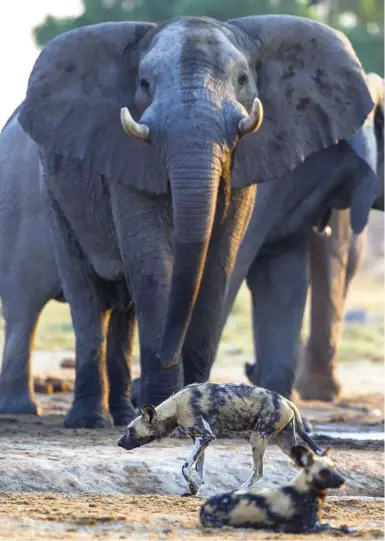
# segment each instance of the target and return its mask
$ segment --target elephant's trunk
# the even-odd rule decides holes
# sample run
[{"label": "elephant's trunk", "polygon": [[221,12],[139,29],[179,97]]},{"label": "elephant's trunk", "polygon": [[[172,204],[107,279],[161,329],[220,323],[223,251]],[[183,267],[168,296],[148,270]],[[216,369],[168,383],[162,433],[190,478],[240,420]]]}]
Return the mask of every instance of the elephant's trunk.
[{"label": "elephant's trunk", "polygon": [[163,337],[160,348],[159,355],[160,362],[165,369],[177,363],[199,290],[212,230],[222,169],[222,154],[218,146],[212,143],[202,144],[202,140],[196,144],[189,141],[186,145],[186,150],[174,160],[170,160],[169,172],[173,206],[174,232],[174,260],[170,293]]}]

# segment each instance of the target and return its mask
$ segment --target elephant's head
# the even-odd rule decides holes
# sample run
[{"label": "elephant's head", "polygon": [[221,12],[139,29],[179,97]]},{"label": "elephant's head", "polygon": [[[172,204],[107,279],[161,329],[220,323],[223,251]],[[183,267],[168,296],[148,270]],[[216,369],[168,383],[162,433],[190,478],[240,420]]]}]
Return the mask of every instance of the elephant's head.
[{"label": "elephant's head", "polygon": [[352,136],[363,123],[372,106],[363,71],[348,41],[334,30],[309,20],[285,16],[264,16],[233,20],[226,23],[204,18],[180,18],[158,26],[144,23],[110,23],[83,28],[60,36],[46,46],[36,63],[30,78],[27,95],[19,116],[20,124],[46,151],[79,159],[92,176],[102,174],[112,182],[122,182],[153,195],[171,192],[174,224],[174,258],[168,310],[159,356],[164,367],[172,366],[180,351],[200,286],[217,206],[217,193],[222,186],[243,189],[249,185],[282,177],[312,153]]}]

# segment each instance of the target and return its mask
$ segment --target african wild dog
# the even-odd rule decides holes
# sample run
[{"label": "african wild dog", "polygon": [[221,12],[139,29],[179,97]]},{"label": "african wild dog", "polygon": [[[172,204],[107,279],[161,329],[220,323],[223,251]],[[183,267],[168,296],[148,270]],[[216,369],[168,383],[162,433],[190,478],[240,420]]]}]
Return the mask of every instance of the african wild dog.
[{"label": "african wild dog", "polygon": [[240,493],[231,492],[211,497],[202,505],[200,513],[201,524],[206,527],[219,527],[227,525],[239,527],[266,528],[294,533],[308,532],[317,528],[322,529],[334,529],[327,525],[319,525],[322,508],[326,495],[326,488],[338,488],[343,485],[344,479],[337,471],[331,460],[327,457],[317,457],[301,444],[292,448],[292,458],[298,466],[304,468],[290,485],[279,488],[268,488]]},{"label": "african wild dog", "polygon": [[[191,494],[196,495],[203,480],[204,451],[215,438],[214,434],[224,430],[236,432],[251,431],[250,441],[252,446],[254,468],[252,474],[238,489],[247,489],[263,476],[263,457],[268,441],[273,437],[284,452],[289,456],[292,448],[296,443],[296,428],[304,441],[319,455],[323,454],[305,431],[300,414],[295,405],[277,393],[257,387],[241,384],[227,384],[204,383],[189,385],[156,407],[149,405],[143,407],[142,414],[128,425],[126,433],[117,444],[128,451],[170,434],[175,427],[181,427],[194,441],[193,451],[182,467],[182,473],[188,484]],[[191,469],[195,463],[196,476],[192,476]]]}]

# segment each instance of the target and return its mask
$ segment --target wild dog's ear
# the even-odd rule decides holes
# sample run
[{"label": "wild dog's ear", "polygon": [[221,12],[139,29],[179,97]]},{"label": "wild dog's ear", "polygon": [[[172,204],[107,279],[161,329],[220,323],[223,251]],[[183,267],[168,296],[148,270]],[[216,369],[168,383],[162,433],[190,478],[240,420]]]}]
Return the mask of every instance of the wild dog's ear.
[{"label": "wild dog's ear", "polygon": [[152,424],[156,418],[157,414],[155,409],[154,406],[150,405],[144,405],[142,409],[142,416],[143,420],[149,424]]},{"label": "wild dog's ear", "polygon": [[292,448],[291,452],[291,456],[298,467],[304,468],[308,467],[312,464],[313,460],[313,455],[309,449],[303,445],[297,445]]}]

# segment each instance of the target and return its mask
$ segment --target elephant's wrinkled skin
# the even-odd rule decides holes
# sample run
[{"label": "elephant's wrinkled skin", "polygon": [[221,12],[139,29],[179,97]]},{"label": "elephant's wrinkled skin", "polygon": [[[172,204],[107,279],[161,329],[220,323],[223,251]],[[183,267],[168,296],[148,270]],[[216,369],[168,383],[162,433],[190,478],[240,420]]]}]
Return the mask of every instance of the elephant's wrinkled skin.
[{"label": "elephant's wrinkled skin", "polygon": [[[355,159],[346,142],[362,124],[373,106],[361,67],[348,42],[333,30],[308,20],[275,16],[240,19],[224,24],[208,19],[183,18],[157,26],[143,23],[112,23],[83,28],[60,36],[47,45],[36,62],[17,120],[38,145],[44,171],[43,193],[48,205],[55,257],[65,297],[69,301],[76,337],[77,370],[74,405],[65,420],[67,426],[93,426],[102,424],[108,413],[103,347],[104,327],[109,311],[134,301],[139,327],[142,372],[141,401],[158,403],[183,384],[183,372],[179,357],[183,346],[183,368],[195,372],[195,354],[199,357],[206,332],[212,330],[211,313],[218,317],[231,271],[254,205],[254,182],[277,187],[302,160],[326,147],[350,169]],[[348,195],[358,209],[352,219],[353,228],[361,229],[372,200],[357,203],[354,189]],[[119,123],[119,109],[127,105],[136,120],[123,110],[124,133]],[[260,130],[261,107],[256,106],[256,97],[262,99],[265,115]],[[208,309],[207,331],[201,316]],[[197,337],[197,347],[192,347],[193,336]]]}]

